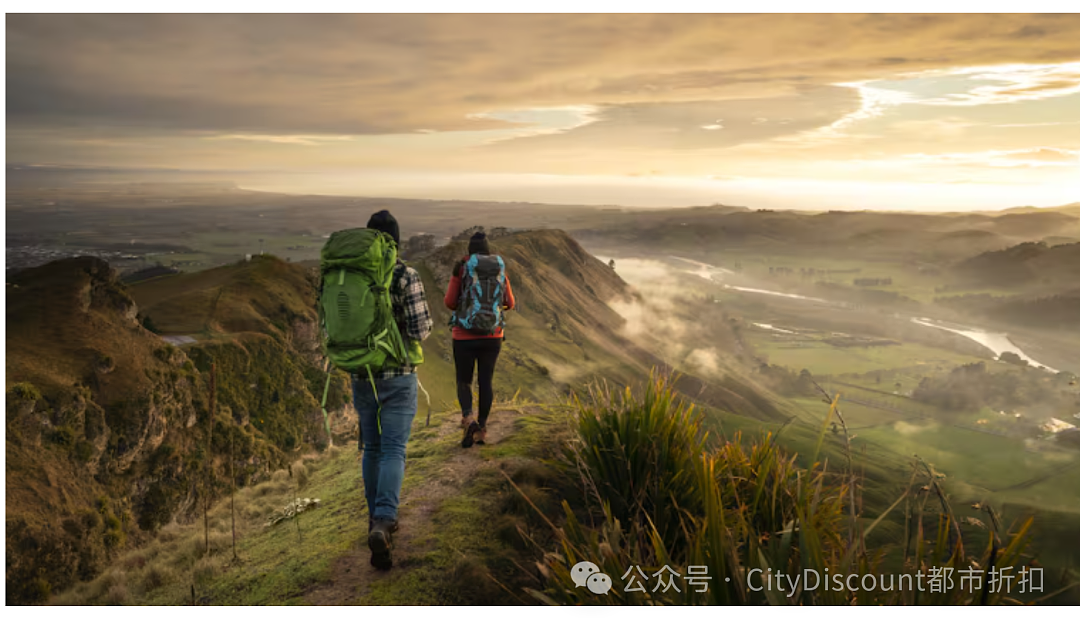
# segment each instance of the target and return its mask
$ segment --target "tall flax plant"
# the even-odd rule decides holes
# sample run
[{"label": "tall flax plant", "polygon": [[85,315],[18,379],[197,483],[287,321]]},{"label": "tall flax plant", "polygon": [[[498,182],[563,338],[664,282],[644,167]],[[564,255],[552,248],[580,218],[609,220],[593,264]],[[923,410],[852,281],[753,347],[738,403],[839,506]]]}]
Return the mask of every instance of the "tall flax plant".
[{"label": "tall flax plant", "polygon": [[[846,473],[832,473],[817,459],[823,434],[807,469],[795,466],[795,457],[784,454],[771,434],[748,445],[740,437],[710,445],[691,406],[677,399],[669,379],[654,375],[640,395],[627,390],[617,395],[604,388],[591,391],[588,401],[579,401],[578,438],[569,447],[563,464],[595,502],[590,522],[583,523],[564,501],[565,523],[560,527],[549,521],[556,534],[557,552],[547,552],[539,567],[546,579],[545,591],[527,590],[543,603],[617,604],[832,604],[999,603],[1008,599],[1003,593],[961,591],[955,575],[952,588],[936,593],[874,589],[805,590],[803,585],[768,588],[768,579],[782,573],[789,577],[881,574],[879,567],[890,550],[867,550],[865,540],[906,499],[908,522],[914,525],[913,546],[904,552],[901,573],[930,572],[931,567],[1020,569],[1031,523],[1023,523],[1003,544],[997,523],[986,529],[987,546],[979,557],[966,557],[959,525],[938,482],[942,476],[923,463],[928,481],[911,500],[907,492],[874,520],[862,519],[854,505],[857,482],[848,457]],[[613,589],[603,596],[575,586],[570,571],[579,561],[590,561],[611,578]],[[678,583],[680,590],[660,590],[653,574],[665,565],[683,574],[691,565],[709,570],[706,587]],[[923,534],[923,510],[933,498],[940,504],[936,534]],[[822,426],[823,432],[833,416],[843,420],[834,397]],[[647,580],[634,584],[639,569],[645,573]],[[912,474],[911,489],[921,472]],[[751,582],[748,571],[759,569]]]},{"label": "tall flax plant", "polygon": [[667,379],[654,375],[641,393],[635,395],[629,387],[617,394],[605,385],[591,387],[587,401],[574,397],[578,415],[578,442],[571,445],[569,454],[574,467],[599,510],[624,524],[651,525],[669,547],[680,549],[686,544],[685,521],[701,512],[701,498],[693,469],[705,451],[706,435],[702,429],[702,418],[691,405],[678,399]]}]

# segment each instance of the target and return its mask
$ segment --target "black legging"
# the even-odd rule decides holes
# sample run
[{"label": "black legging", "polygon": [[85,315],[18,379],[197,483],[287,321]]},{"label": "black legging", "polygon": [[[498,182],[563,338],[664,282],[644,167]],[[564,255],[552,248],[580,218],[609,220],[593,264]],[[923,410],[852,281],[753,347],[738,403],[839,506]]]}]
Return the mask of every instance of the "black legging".
[{"label": "black legging", "polygon": [[497,359],[501,348],[502,338],[481,338],[468,340],[454,340],[453,349],[456,374],[458,398],[463,417],[470,415],[472,411],[472,383],[474,366],[478,369],[479,403],[478,423],[481,428],[485,427],[493,401],[492,380]]}]

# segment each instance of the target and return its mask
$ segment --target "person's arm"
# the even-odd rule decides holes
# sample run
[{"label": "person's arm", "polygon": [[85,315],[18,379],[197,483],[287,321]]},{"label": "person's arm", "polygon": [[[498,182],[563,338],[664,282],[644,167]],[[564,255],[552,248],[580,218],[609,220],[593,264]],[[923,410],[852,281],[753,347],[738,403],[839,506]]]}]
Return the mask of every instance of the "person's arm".
[{"label": "person's arm", "polygon": [[444,296],[444,303],[448,309],[455,311],[458,303],[461,287],[461,273],[463,265],[463,261],[459,260],[455,265],[452,271],[452,277],[445,295]]},{"label": "person's arm", "polygon": [[516,302],[512,290],[509,276],[506,274],[505,282],[506,288],[503,299],[503,304],[506,309],[515,309]]},{"label": "person's arm", "polygon": [[461,286],[461,278],[455,274],[451,279],[446,293],[444,297],[444,303],[449,310],[456,310],[458,302]]},{"label": "person's arm", "polygon": [[423,284],[419,275],[413,268],[407,268],[405,272],[405,286],[403,292],[403,307],[405,322],[405,335],[413,340],[422,341],[431,333],[433,322],[426,300]]}]

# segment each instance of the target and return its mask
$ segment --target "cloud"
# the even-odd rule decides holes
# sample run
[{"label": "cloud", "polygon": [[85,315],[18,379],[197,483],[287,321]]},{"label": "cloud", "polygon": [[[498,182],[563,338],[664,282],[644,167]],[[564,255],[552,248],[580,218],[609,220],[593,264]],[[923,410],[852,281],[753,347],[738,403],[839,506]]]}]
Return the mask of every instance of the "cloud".
[{"label": "cloud", "polygon": [[976,128],[982,125],[960,117],[949,117],[937,119],[915,119],[898,121],[891,124],[889,129],[898,133],[914,136],[920,136],[951,137],[960,135],[972,128]]},{"label": "cloud", "polygon": [[205,138],[205,140],[233,140],[276,143],[314,146],[323,143],[355,140],[352,136],[299,135],[262,135],[240,134],[230,134],[228,135],[210,136]]},{"label": "cloud", "polygon": [[[858,94],[852,89],[834,86],[800,89],[792,94],[767,98],[623,104],[599,107],[593,112],[591,122],[556,133],[547,133],[501,142],[495,146],[501,150],[535,150],[577,148],[601,146],[606,149],[632,148],[637,149],[692,150],[725,148],[748,143],[760,142],[829,125],[859,109]],[[755,123],[762,113],[784,118],[787,123],[769,124]]]},{"label": "cloud", "polygon": [[1076,125],[1080,124],[1080,121],[1053,121],[1051,122],[1016,123],[995,124],[993,127],[1004,128],[1022,128],[1045,127],[1068,125]]},{"label": "cloud", "polygon": [[935,97],[928,97],[917,100],[920,104],[944,106],[976,106],[992,104],[1004,104],[1057,97],[1080,93],[1080,62],[1052,64],[1016,64],[986,67],[974,67],[955,70],[933,71],[919,75],[947,79],[962,78],[962,90]]},{"label": "cloud", "polygon": [[960,165],[971,167],[991,167],[998,168],[1056,166],[1080,166],[1080,150],[1072,150],[1048,147],[1038,147],[1018,150],[993,150],[981,152],[928,154],[922,153],[905,155],[905,158],[912,161],[938,165],[943,164]]},{"label": "cloud", "polygon": [[872,87],[865,83],[848,83],[836,85],[856,90],[859,103],[857,108],[825,126],[790,137],[791,142],[806,144],[815,144],[845,138],[852,125],[884,115],[889,108],[911,101],[910,94],[900,91]]},{"label": "cloud", "polygon": [[698,374],[714,376],[723,373],[722,358],[718,349],[701,345],[701,330],[697,322],[684,316],[682,298],[696,295],[687,276],[695,271],[678,269],[659,261],[635,258],[616,258],[618,274],[642,295],[638,300],[615,299],[607,304],[627,321],[621,330],[627,337],[648,345],[651,349],[679,367]]},{"label": "cloud", "polygon": [[[1047,147],[1080,148],[1041,123],[1073,123],[1074,66],[1080,61],[1080,15],[91,15],[9,15],[6,71],[8,157],[14,161],[261,171],[303,170],[315,179],[303,192],[326,192],[331,183],[353,184],[351,192],[400,192],[415,196],[669,205],[716,201],[777,207],[809,207],[784,180],[822,181],[858,189],[862,181],[921,183],[927,179],[978,179],[1002,172],[1010,184],[1028,183],[1033,194],[1070,165],[1044,157],[941,160],[925,167],[903,155],[932,148],[950,155]],[[416,176],[408,183],[382,173],[389,170]]]},{"label": "cloud", "polygon": [[[609,106],[780,97],[803,89],[870,80],[900,73],[992,64],[1006,58],[1015,63],[1047,63],[1080,58],[1080,16],[998,15],[251,15],[11,15],[7,21],[7,111],[9,124],[74,122],[252,134],[345,135],[507,129],[515,125],[485,112],[586,105]],[[978,97],[1027,97],[1071,89],[1072,78],[1051,70],[1044,74],[994,74],[1005,82]],[[1015,32],[1044,32],[1036,38],[1015,36]]]},{"label": "cloud", "polygon": [[684,364],[697,371],[706,373],[712,375],[717,375],[722,372],[719,354],[715,348],[698,348],[691,351],[684,360]]},{"label": "cloud", "polygon": [[1000,156],[1007,159],[1052,163],[1057,163],[1080,164],[1080,151],[1073,151],[1061,149],[1049,148],[1040,148],[1032,150],[1008,152]]}]

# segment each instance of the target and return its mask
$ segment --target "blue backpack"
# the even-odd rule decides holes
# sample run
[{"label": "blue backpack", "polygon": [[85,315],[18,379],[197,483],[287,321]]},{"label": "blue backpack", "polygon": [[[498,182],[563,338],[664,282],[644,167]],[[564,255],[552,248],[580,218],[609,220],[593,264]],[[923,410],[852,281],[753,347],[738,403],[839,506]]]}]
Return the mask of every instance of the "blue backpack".
[{"label": "blue backpack", "polygon": [[463,263],[461,279],[462,288],[458,301],[457,309],[452,316],[451,324],[478,335],[490,335],[503,326],[504,318],[502,307],[506,286],[505,264],[501,256],[473,254]]}]

